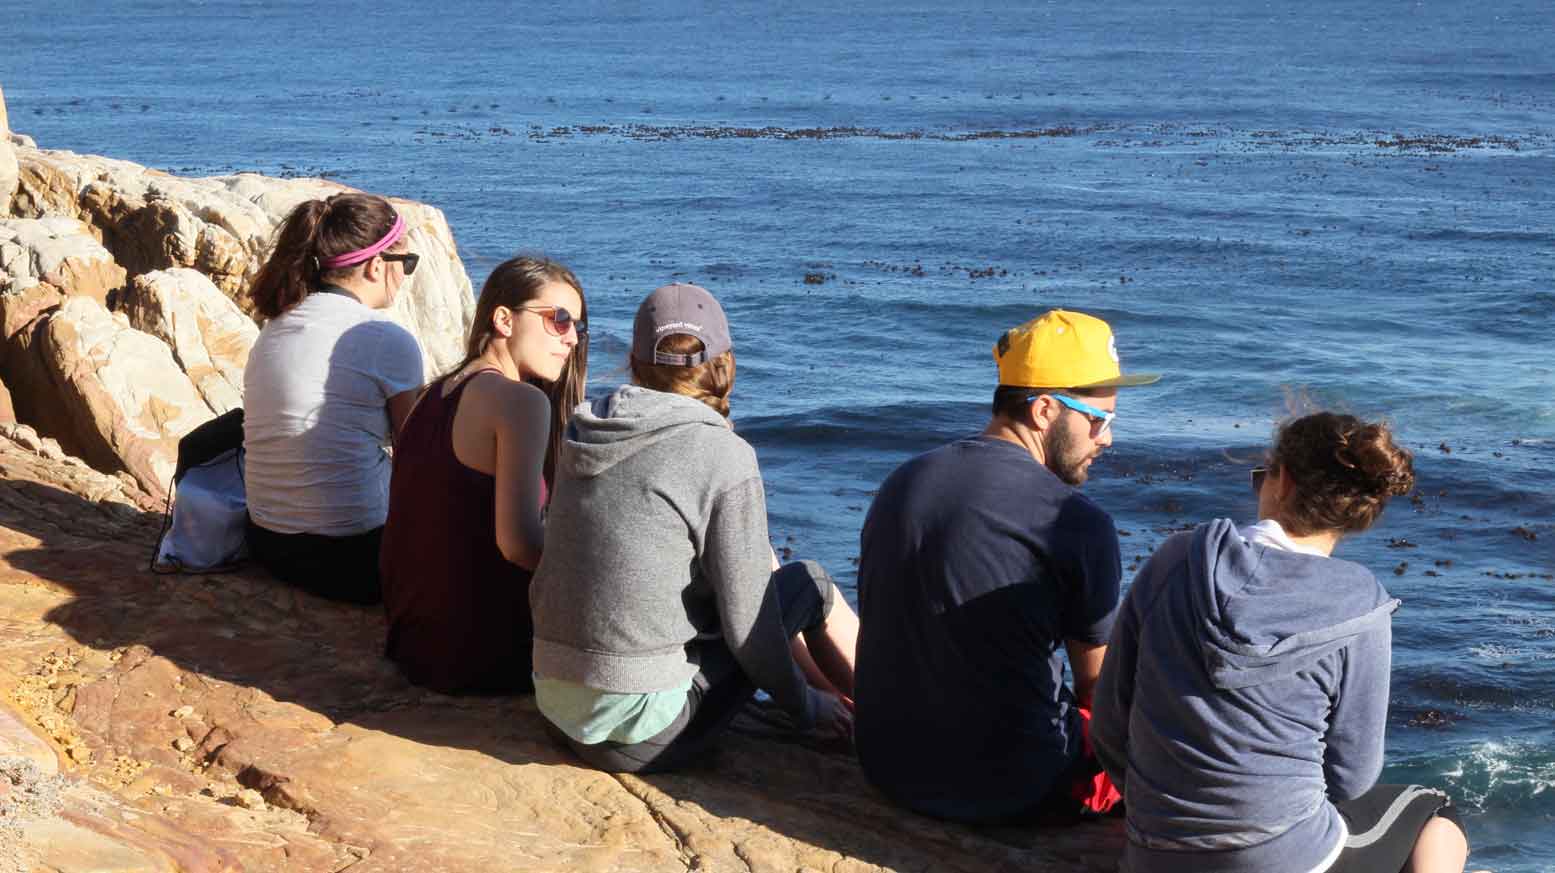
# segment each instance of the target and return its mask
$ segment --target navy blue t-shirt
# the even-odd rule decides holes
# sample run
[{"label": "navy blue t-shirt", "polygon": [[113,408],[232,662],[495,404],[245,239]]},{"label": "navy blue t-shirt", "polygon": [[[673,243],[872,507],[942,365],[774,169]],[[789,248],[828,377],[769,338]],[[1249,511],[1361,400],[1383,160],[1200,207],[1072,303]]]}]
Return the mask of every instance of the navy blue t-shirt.
[{"label": "navy blue t-shirt", "polygon": [[1065,640],[1106,644],[1119,600],[1121,565],[1117,535],[1111,517],[1014,443],[982,436],[965,439],[912,459],[886,478],[864,522],[859,570],[861,632],[857,655],[855,740],[867,778],[899,803],[931,816],[970,821],[998,820],[1032,808],[1081,752],[1080,724],[1057,650]]}]

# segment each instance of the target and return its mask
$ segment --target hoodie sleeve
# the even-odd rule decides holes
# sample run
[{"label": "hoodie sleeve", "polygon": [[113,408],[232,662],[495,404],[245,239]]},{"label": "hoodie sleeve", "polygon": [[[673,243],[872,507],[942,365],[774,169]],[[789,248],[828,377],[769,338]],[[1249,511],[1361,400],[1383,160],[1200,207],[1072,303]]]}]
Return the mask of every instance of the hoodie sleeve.
[{"label": "hoodie sleeve", "polygon": [[[1139,623],[1136,611],[1136,587],[1132,587],[1119,609],[1094,693],[1090,738],[1097,757],[1110,778],[1120,791],[1125,789],[1125,778],[1128,762],[1128,733],[1137,663]],[[1141,573],[1150,568],[1148,563]]]},{"label": "hoodie sleeve", "polygon": [[728,489],[713,499],[699,563],[717,601],[724,640],[747,676],[793,717],[800,730],[809,728],[815,719],[815,701],[800,669],[793,659],[783,621],[778,593],[771,583],[771,558],[763,485],[758,475]]},{"label": "hoodie sleeve", "polygon": [[1140,568],[1119,607],[1094,695],[1090,738],[1098,759],[1109,776],[1120,791],[1125,791],[1125,778],[1129,761],[1129,729],[1142,633],[1146,619],[1169,584],[1173,571],[1186,563],[1193,533],[1177,533],[1160,546]]},{"label": "hoodie sleeve", "polygon": [[1324,773],[1328,796],[1335,801],[1354,798],[1368,790],[1376,783],[1382,767],[1386,718],[1389,703],[1391,656],[1391,621],[1386,621],[1363,634],[1339,653],[1342,660],[1339,689],[1330,714],[1328,731],[1325,736]]}]

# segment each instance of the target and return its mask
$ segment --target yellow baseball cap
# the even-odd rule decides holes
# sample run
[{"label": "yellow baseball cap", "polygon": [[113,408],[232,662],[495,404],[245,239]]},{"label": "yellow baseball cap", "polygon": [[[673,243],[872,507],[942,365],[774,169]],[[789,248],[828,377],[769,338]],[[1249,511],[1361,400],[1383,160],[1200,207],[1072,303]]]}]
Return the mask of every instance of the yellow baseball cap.
[{"label": "yellow baseball cap", "polygon": [[993,349],[1001,385],[1037,388],[1097,388],[1147,385],[1160,380],[1160,374],[1122,374],[1113,333],[1107,322],[1088,314],[1055,309],[1004,333]]}]

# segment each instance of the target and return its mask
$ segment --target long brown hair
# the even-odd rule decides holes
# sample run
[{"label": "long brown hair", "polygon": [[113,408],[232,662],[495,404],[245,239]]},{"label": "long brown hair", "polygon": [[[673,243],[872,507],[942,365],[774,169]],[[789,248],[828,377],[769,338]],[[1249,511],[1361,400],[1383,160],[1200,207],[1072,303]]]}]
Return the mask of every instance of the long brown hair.
[{"label": "long brown hair", "polygon": [[[631,358],[629,364],[634,380],[638,385],[654,390],[682,395],[701,401],[727,419],[730,409],[729,396],[733,388],[735,376],[735,358],[731,349],[697,366],[688,367],[666,364],[649,364]],[[705,346],[697,337],[686,334],[673,334],[665,337],[657,346],[656,350],[679,355],[693,355],[704,350]]]},{"label": "long brown hair", "polygon": [[[587,304],[582,285],[571,270],[559,263],[542,257],[518,256],[499,264],[484,283],[475,310],[464,359],[448,372],[458,372],[483,354],[494,333],[492,318],[497,306],[515,309],[536,298],[548,283],[560,282],[572,287],[578,294],[583,310],[573,316],[582,322],[587,322]],[[561,374],[555,382],[537,382],[550,399],[551,411],[550,435],[545,458],[544,475],[547,482],[552,482],[563,441],[563,431],[574,408],[584,400],[587,374],[588,343],[586,334],[580,333]]]},{"label": "long brown hair", "polygon": [[396,219],[396,212],[385,198],[360,192],[342,192],[323,199],[308,200],[294,208],[280,227],[271,252],[249,291],[256,311],[266,319],[274,318],[302,301],[307,295],[332,278],[361,269],[356,265],[332,271],[321,271],[319,264],[323,260],[371,246],[389,233]]},{"label": "long brown hair", "polygon": [[1389,498],[1407,493],[1414,487],[1413,453],[1397,444],[1386,423],[1363,421],[1352,415],[1318,412],[1287,421],[1279,427],[1269,459],[1270,468],[1283,471],[1295,483],[1295,493],[1283,509],[1282,523],[1291,534],[1301,536],[1329,530],[1351,533],[1367,530],[1381,514]]}]

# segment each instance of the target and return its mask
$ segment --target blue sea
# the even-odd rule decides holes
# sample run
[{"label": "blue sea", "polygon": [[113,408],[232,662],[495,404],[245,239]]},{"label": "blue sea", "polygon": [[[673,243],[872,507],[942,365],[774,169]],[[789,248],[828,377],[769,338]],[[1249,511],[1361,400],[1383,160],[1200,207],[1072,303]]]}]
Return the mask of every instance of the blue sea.
[{"label": "blue sea", "polygon": [[905,458],[982,427],[995,377],[990,347],[1002,330],[1059,305],[1111,320],[1126,368],[1166,373],[1159,385],[1123,393],[1114,449],[1095,465],[1087,491],[1116,517],[1130,569],[1168,534],[1214,516],[1252,519],[1247,474],[1281,417],[1310,403],[1389,419],[1416,454],[1420,488],[1338,553],[1369,566],[1399,598],[1386,780],[1444,785],[1466,811],[1475,870],[1555,871],[1555,183],[1555,10],[1547,0],[1493,2],[995,2],[727,3],[269,2],[25,2],[7,7],[0,73],[13,127],[46,147],[104,154],[183,174],[325,175],[365,189],[428,201],[446,211],[477,287],[494,264],[517,251],[542,251],[574,267],[589,295],[596,388],[621,380],[633,308],[649,289],[675,278],[705,284],[728,304],[740,367],[733,412],[740,431],[757,446],[768,482],[773,537],[782,552],[820,559],[852,587],[860,523],[879,482]]}]

